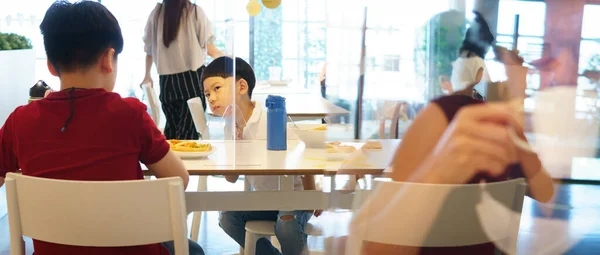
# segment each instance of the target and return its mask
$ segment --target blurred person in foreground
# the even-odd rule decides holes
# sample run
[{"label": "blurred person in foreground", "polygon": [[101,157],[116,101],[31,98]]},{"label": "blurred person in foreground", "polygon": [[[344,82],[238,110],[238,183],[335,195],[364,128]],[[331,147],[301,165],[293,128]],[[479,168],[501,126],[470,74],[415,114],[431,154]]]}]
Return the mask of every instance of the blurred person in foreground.
[{"label": "blurred person in foreground", "polygon": [[[517,146],[510,133],[514,131],[520,139],[526,140],[521,123],[518,119],[523,111],[510,102],[487,103],[474,97],[473,89],[477,82],[473,82],[448,96],[444,96],[433,101],[419,114],[406,132],[391,164],[392,173],[390,177],[397,182],[413,182],[435,184],[474,184],[484,182],[490,183],[524,177],[528,185],[527,195],[540,202],[547,202],[552,199],[554,192],[553,180],[543,166],[537,154]],[[400,214],[415,215],[420,221],[418,227],[435,232],[435,219],[443,206],[445,197],[433,197],[422,194],[416,197],[408,191],[393,197],[379,197],[376,189],[369,200],[387,200],[386,210],[368,211],[369,201],[356,214],[350,227],[351,233],[363,232],[367,227],[375,231],[385,231],[367,223],[376,221],[383,224],[390,221],[406,221],[410,218],[397,214],[392,217],[390,212],[402,207]],[[447,247],[422,247],[393,245],[352,239],[348,244],[359,242],[358,247],[341,253],[356,254],[496,254],[497,250],[494,243],[485,243],[467,246]],[[497,57],[506,67],[522,63],[517,56],[506,50],[497,50]],[[394,231],[409,231],[408,224],[406,229],[387,229],[392,236]],[[339,249],[343,250],[347,246],[339,245]],[[460,229],[456,229],[456,234],[460,234]]]}]

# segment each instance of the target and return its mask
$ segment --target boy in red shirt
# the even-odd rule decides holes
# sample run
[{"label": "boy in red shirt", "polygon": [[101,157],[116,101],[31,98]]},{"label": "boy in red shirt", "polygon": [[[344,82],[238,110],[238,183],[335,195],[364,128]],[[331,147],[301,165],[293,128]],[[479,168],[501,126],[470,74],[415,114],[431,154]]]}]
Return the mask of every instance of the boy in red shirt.
[{"label": "boy in red shirt", "polygon": [[[189,176],[180,159],[171,152],[167,142],[147,113],[145,105],[133,98],[122,98],[112,91],[115,85],[118,54],[123,50],[123,39],[117,19],[100,3],[88,1],[72,4],[65,1],[58,1],[49,8],[40,26],[43,37],[50,72],[60,78],[61,84],[60,91],[51,93],[45,98],[17,108],[8,118],[0,130],[0,187],[4,184],[5,173],[20,170],[25,175],[57,179],[91,181],[107,181],[143,179],[140,161],[158,178],[180,176],[187,187]],[[54,254],[173,254],[173,242],[125,247],[87,247],[63,245],[34,240],[35,253],[39,255]],[[199,245],[190,241],[190,254],[204,254]]]}]

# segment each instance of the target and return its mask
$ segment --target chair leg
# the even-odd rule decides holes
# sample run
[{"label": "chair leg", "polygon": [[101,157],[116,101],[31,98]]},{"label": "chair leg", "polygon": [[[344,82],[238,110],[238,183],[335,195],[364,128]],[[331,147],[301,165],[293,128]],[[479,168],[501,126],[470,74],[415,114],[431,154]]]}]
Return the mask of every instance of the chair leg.
[{"label": "chair leg", "polygon": [[[196,242],[198,241],[198,235],[201,223],[202,212],[194,212],[190,234],[190,239],[191,239]],[[203,192],[207,191],[207,177],[205,176],[199,176],[197,191],[199,192]]]},{"label": "chair leg", "polygon": [[244,251],[244,255],[255,255],[256,253],[256,246],[257,240],[263,237],[265,237],[264,236],[248,232],[249,231],[246,231],[245,238],[245,244]]},{"label": "chair leg", "polygon": [[245,239],[244,255],[252,255],[256,254],[256,243],[258,239],[259,238],[255,235],[251,233],[246,232]]},{"label": "chair leg", "polygon": [[198,238],[199,230],[201,222],[202,212],[194,212],[193,214],[192,227],[191,225],[190,235],[190,239],[196,242],[198,242]]}]

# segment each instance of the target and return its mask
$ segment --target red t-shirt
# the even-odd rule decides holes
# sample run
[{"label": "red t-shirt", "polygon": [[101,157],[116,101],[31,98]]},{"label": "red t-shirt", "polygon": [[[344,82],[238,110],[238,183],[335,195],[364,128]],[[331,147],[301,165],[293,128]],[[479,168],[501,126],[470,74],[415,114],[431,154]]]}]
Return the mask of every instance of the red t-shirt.
[{"label": "red t-shirt", "polygon": [[[118,94],[109,92],[103,89],[84,89],[51,93],[48,97],[17,108],[8,118],[0,131],[0,177],[5,177],[7,172],[14,172],[21,168],[23,175],[57,179],[91,181],[110,181],[143,179],[140,163],[149,164],[155,163],[164,157],[169,150],[169,145],[146,111],[146,106],[136,99],[130,98],[121,98]],[[161,244],[125,247],[86,247],[61,245],[34,240],[34,247],[36,255],[56,254],[170,254]],[[72,119],[65,131],[61,132],[71,112],[70,92],[72,95],[74,109]]]}]

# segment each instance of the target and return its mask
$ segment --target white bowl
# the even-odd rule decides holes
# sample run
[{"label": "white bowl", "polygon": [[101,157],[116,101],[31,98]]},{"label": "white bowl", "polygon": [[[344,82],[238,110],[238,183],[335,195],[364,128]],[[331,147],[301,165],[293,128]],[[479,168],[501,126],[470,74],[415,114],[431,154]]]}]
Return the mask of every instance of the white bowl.
[{"label": "white bowl", "polygon": [[325,148],[326,144],[325,145],[327,131],[325,130],[317,130],[297,129],[293,129],[296,134],[300,140],[302,140],[305,144],[307,148]]}]

